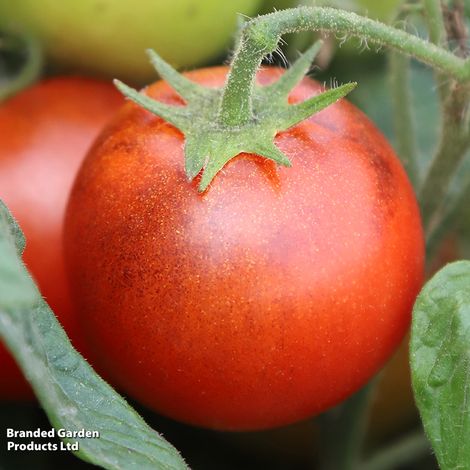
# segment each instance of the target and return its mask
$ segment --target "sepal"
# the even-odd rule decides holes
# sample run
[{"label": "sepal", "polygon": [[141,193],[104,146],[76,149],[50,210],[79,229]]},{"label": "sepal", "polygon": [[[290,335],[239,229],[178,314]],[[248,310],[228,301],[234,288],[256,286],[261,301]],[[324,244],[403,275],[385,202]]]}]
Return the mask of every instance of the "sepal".
[{"label": "sepal", "polygon": [[274,145],[274,138],[277,133],[295,125],[338,100],[355,88],[356,83],[350,83],[324,92],[298,104],[290,105],[287,98],[289,94],[309,70],[311,62],[320,49],[321,42],[317,42],[307,51],[273,84],[254,87],[249,102],[252,109],[252,115],[248,122],[233,124],[224,123],[220,113],[225,89],[205,88],[182,75],[152,51],[148,52],[152,63],[158,72],[186,102],[184,106],[175,106],[162,103],[147,96],[144,91],[139,92],[116,80],[114,83],[125,96],[178,128],[185,136],[185,171],[189,182],[202,172],[198,191],[205,191],[215,176],[227,162],[242,152],[257,154],[284,166],[291,166],[289,159]]}]

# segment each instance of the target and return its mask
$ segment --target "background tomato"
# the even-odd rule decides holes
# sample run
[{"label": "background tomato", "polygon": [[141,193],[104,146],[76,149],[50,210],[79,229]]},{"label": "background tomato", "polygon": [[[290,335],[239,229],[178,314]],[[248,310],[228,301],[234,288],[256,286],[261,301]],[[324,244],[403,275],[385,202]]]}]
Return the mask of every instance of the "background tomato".
[{"label": "background tomato", "polygon": [[330,6],[353,11],[358,13],[380,21],[387,22],[391,20],[404,0],[319,0],[265,0],[263,4],[262,11],[265,13],[271,12],[275,9],[279,10],[299,6]]},{"label": "background tomato", "polygon": [[61,0],[0,0],[0,17],[11,27],[23,28],[35,34],[44,46],[47,53],[54,61],[60,64],[134,82],[143,82],[154,79],[155,73],[142,51],[148,48],[154,48],[164,58],[177,67],[188,67],[203,63],[225,52],[236,26],[237,14],[256,15],[262,0],[232,0],[228,1],[212,0],[138,0],[131,2],[127,0],[83,0],[72,2],[65,2]]},{"label": "background tomato", "polygon": [[[62,227],[67,197],[77,170],[89,146],[105,123],[123,102],[122,98],[111,84],[85,78],[55,78],[44,81],[21,93],[0,106],[0,197],[8,206],[24,231],[27,241],[24,260],[38,283],[44,296],[55,312],[70,335],[77,340],[74,316],[66,280],[62,247]],[[8,352],[0,345],[0,367],[1,373],[0,399],[21,399],[32,395]]]},{"label": "background tomato", "polygon": [[388,22],[392,20],[396,14],[401,4],[403,4],[403,0],[355,0],[358,6],[358,11],[362,14],[366,15],[371,18],[384,22]]},{"label": "background tomato", "polygon": [[[367,118],[349,103],[341,101],[277,137],[277,145],[291,158],[293,168],[279,168],[258,156],[243,154],[229,163],[202,196],[185,178],[182,134],[167,123],[130,103],[115,122],[103,133],[87,157],[74,186],[67,213],[65,235],[67,265],[91,350],[91,356],[111,380],[151,407],[174,418],[194,424],[225,429],[252,429],[278,426],[313,415],[341,401],[358,388],[381,367],[404,336],[409,323],[411,307],[423,277],[423,241],[418,209],[410,184],[390,146]],[[222,67],[191,72],[189,77],[208,86],[222,86],[227,69]],[[147,90],[150,95],[165,102],[180,103],[178,96],[161,81]],[[321,86],[306,78],[290,97],[295,103],[319,91]],[[264,84],[279,76],[279,69],[266,69],[258,76]]]},{"label": "background tomato", "polygon": [[296,7],[301,2],[298,0],[264,0],[261,13],[263,14],[272,12],[275,10],[281,10]]}]

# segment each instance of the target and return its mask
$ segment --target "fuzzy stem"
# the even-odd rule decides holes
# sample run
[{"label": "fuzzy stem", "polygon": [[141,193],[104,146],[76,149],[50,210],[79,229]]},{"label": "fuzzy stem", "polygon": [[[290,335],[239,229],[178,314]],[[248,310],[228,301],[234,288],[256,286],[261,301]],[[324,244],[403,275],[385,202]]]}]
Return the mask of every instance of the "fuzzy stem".
[{"label": "fuzzy stem", "polygon": [[417,154],[414,124],[412,113],[412,105],[410,85],[410,62],[408,58],[392,50],[389,60],[393,113],[393,117],[397,152],[414,187],[416,187],[418,181]]},{"label": "fuzzy stem", "polygon": [[235,55],[238,60],[234,61],[230,71],[228,81],[223,94],[219,117],[220,124],[227,126],[233,126],[242,125],[247,122],[252,118],[252,90],[254,85],[256,73],[266,52],[263,48],[253,46],[250,41],[246,41],[240,40]]},{"label": "fuzzy stem", "polygon": [[470,95],[470,91],[458,85],[450,93],[449,97],[446,101],[443,116],[443,125],[441,141],[429,168],[419,193],[419,199],[422,211],[423,223],[426,233],[430,234],[435,228],[435,218],[439,210],[445,195],[448,191],[449,185],[455,172],[470,146],[470,141],[465,116]]},{"label": "fuzzy stem", "polygon": [[442,14],[441,4],[440,0],[423,0],[424,10],[428,28],[430,41],[435,44],[442,44],[445,40],[446,33],[445,26]]},{"label": "fuzzy stem", "polygon": [[353,13],[332,8],[314,7],[301,7],[279,11],[253,19],[242,30],[239,44],[232,61],[232,67],[223,92],[219,114],[221,124],[242,125],[252,117],[252,96],[256,72],[264,56],[274,51],[282,34],[311,30],[333,32],[352,36],[357,36],[373,43],[390,47],[405,54],[410,55],[423,62],[445,72],[457,80],[463,82],[470,79],[470,68],[466,67],[464,60],[445,50],[427,41],[401,30]]},{"label": "fuzzy stem", "polygon": [[[433,44],[440,45],[445,44],[447,39],[447,33],[442,10],[441,0],[423,0],[423,4],[426,22],[430,40]],[[436,77],[437,87],[440,99],[441,111],[448,96],[449,90],[449,81],[446,73],[436,72]]]}]

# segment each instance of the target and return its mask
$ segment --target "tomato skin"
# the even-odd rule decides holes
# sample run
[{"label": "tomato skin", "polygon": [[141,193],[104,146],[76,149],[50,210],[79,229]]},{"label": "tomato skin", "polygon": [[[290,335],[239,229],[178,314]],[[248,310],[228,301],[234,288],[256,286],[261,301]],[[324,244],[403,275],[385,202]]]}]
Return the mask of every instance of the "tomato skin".
[{"label": "tomato skin", "polygon": [[[204,194],[197,193],[197,182],[188,183],[184,173],[183,136],[177,129],[129,102],[91,149],[77,177],[68,207],[65,228],[66,261],[93,361],[104,371],[108,379],[151,408],[184,422],[219,429],[242,430],[275,427],[317,414],[352,394],[384,364],[404,335],[409,324],[411,308],[423,278],[423,236],[416,201],[404,171],[385,139],[362,113],[343,100],[277,137],[275,142],[291,159],[293,168],[281,168],[258,156],[242,154],[228,163]],[[191,72],[188,77],[207,86],[222,86],[227,69],[220,67]],[[147,89],[147,94],[167,103],[181,102],[166,84],[160,81]],[[300,101],[320,90],[320,86],[308,78],[290,96],[292,102]],[[265,84],[281,74],[280,69],[263,69],[258,79]]]},{"label": "tomato skin", "polygon": [[[83,78],[60,77],[43,81],[15,96],[0,106],[0,133],[2,140],[0,147],[0,197],[8,206],[24,231],[27,241],[23,259],[36,280],[44,296],[69,334],[78,342],[77,328],[65,272],[62,236],[63,221],[67,199],[78,168],[92,142],[106,122],[124,101],[112,84]],[[32,393],[10,355],[0,343],[0,367],[2,378],[0,388],[0,400],[19,400],[32,397]]]}]

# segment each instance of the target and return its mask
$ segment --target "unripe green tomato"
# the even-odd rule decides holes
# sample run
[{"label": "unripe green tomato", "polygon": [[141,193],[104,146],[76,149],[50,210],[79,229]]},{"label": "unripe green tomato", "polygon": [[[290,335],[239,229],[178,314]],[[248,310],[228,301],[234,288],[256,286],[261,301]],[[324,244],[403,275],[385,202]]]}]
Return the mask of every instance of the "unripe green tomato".
[{"label": "unripe green tomato", "polygon": [[264,0],[262,7],[262,13],[268,13],[272,12],[276,10],[281,10],[295,7],[300,4],[300,0]]},{"label": "unripe green tomato", "polygon": [[396,13],[399,7],[403,2],[403,0],[356,0],[358,7],[358,11],[363,14],[373,19],[378,20],[384,22],[388,22],[392,20]]},{"label": "unripe green tomato", "polygon": [[0,22],[9,29],[24,30],[37,36],[51,60],[63,66],[128,80],[135,83],[155,80],[155,74],[143,51],[148,48],[153,48],[165,59],[178,68],[186,68],[204,63],[222,53],[230,44],[230,40],[236,28],[237,13],[254,16],[261,6],[262,0],[232,0],[228,1],[212,0],[92,0],[65,1],[61,0],[0,0]]},{"label": "unripe green tomato", "polygon": [[262,7],[262,13],[268,13],[277,10],[292,8],[300,5],[309,6],[328,6],[355,11],[370,18],[385,22],[392,20],[403,0],[314,0],[264,0]]}]

